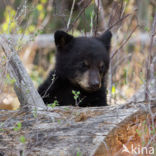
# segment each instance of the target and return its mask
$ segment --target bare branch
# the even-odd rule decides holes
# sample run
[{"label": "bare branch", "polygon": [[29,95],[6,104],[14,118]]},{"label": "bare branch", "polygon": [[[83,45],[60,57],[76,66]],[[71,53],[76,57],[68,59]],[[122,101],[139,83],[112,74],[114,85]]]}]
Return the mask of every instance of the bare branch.
[{"label": "bare branch", "polygon": [[118,20],[107,29],[107,30],[111,30],[112,28],[120,23],[124,22],[122,21],[124,20],[132,14],[128,14]]},{"label": "bare branch", "polygon": [[132,35],[136,30],[139,26],[138,24],[132,31],[127,38],[127,39],[122,41],[122,43],[121,43],[119,48],[113,52],[110,58],[112,59],[117,53],[119,50],[120,52],[120,48],[121,50],[124,46],[129,40]]},{"label": "bare branch", "polygon": [[79,13],[78,15],[73,22],[69,27],[70,28],[67,28],[66,32],[67,32],[72,29],[72,28],[75,24],[79,18],[82,14],[92,1],[93,0],[89,0],[88,2],[82,9]]},{"label": "bare branch", "polygon": [[156,12],[154,18],[154,19],[151,32],[151,36],[149,50],[147,61],[147,65],[146,76],[146,80],[145,95],[145,100],[148,101],[148,91],[149,93],[148,88],[149,83],[148,85],[150,78],[151,65],[152,59],[152,50],[153,46],[154,38],[156,31]]},{"label": "bare branch", "polygon": [[73,0],[72,6],[70,14],[67,25],[67,30],[69,28],[71,21],[74,8],[75,4],[75,0]]}]

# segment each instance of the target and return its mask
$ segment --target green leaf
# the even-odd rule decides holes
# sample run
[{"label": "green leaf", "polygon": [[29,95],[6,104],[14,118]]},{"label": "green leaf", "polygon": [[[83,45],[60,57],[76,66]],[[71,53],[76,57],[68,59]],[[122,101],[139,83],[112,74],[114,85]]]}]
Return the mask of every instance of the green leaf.
[{"label": "green leaf", "polygon": [[60,118],[59,120],[56,121],[60,124],[61,122]]},{"label": "green leaf", "polygon": [[80,95],[80,91],[78,91],[77,94]]},{"label": "green leaf", "polygon": [[37,116],[37,109],[36,106],[33,112],[33,115],[35,119]]},{"label": "green leaf", "polygon": [[150,31],[148,27],[145,27],[144,30],[148,32]]},{"label": "green leaf", "polygon": [[58,100],[53,100],[55,101],[51,104],[48,104],[49,107],[53,108],[57,106],[59,106],[59,104]]},{"label": "green leaf", "polygon": [[124,72],[124,74],[125,84],[127,84],[127,77],[128,71],[125,67]]},{"label": "green leaf", "polygon": [[6,83],[9,83],[7,84],[13,85],[16,81],[13,77],[12,79],[8,73],[6,76]]},{"label": "green leaf", "polygon": [[19,139],[21,143],[25,143],[26,141],[26,140],[25,136],[20,136],[20,138]]},{"label": "green leaf", "polygon": [[81,152],[78,151],[76,154],[76,156],[82,156]]},{"label": "green leaf", "polygon": [[[2,127],[4,124],[5,123],[0,123],[0,127]],[[4,129],[2,128],[0,128],[0,131],[4,131]]]},{"label": "green leaf", "polygon": [[72,94],[76,95],[75,94],[75,91],[73,90],[72,89]]},{"label": "green leaf", "polygon": [[14,131],[19,131],[22,127],[22,123],[20,122],[19,121],[16,125],[16,127],[14,127]]}]

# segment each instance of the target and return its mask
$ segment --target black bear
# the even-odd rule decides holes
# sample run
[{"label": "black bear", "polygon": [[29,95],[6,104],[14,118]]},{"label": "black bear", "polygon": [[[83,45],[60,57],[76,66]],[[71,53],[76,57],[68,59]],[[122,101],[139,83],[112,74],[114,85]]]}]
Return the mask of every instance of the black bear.
[{"label": "black bear", "polygon": [[46,105],[47,104],[52,104],[56,99],[60,106],[69,105],[79,105],[80,107],[93,106],[106,106],[107,104],[106,95],[106,91],[105,76],[108,70],[109,66],[109,54],[112,35],[110,31],[107,31],[98,37],[74,37],[70,35],[63,31],[56,31],[54,35],[55,43],[57,48],[55,68],[50,73],[47,79],[43,83],[43,84],[39,86],[38,91]]}]

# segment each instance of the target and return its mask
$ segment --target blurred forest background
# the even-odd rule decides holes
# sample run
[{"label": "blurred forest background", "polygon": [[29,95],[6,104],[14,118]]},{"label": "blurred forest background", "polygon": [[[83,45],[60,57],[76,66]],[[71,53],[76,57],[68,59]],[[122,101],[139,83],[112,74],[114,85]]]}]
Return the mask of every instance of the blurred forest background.
[{"label": "blurred forest background", "polygon": [[[36,87],[41,83],[53,67],[55,60],[55,48],[53,40],[53,34],[56,30],[61,29],[67,31],[75,36],[85,35],[90,36],[95,36],[103,32],[110,28],[113,34],[111,53],[110,55],[111,59],[110,69],[108,75],[108,103],[113,105],[116,104],[120,104],[125,102],[145,83],[147,70],[147,61],[149,57],[150,45],[152,30],[152,26],[156,12],[156,0],[0,0],[0,35],[7,38],[14,46],[18,53]],[[0,49],[0,108],[15,109],[19,107],[19,103],[13,89],[14,81],[7,72],[7,60],[2,51]],[[154,41],[150,57],[153,58],[156,56],[156,42]]]}]

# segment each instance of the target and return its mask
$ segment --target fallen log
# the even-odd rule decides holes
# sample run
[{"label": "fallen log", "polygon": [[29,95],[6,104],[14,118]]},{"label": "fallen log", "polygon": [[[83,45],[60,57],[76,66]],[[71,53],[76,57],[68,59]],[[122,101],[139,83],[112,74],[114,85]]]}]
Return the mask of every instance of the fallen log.
[{"label": "fallen log", "polygon": [[[149,132],[151,124],[147,132],[141,131],[145,129],[145,120],[148,126],[151,120],[149,108],[149,105],[146,105],[143,103],[135,107],[128,108],[114,107],[110,106],[106,107],[84,108],[76,107],[56,107],[49,110],[35,112],[33,113],[20,111],[14,112],[8,111],[0,111],[0,119],[1,125],[0,130],[0,151],[1,155],[5,155],[9,156],[14,155],[24,155],[35,156],[39,155],[44,156],[80,156],[116,156],[114,155],[122,156],[126,156],[129,154],[123,151],[123,145],[125,145],[130,152],[131,148],[131,145],[142,147],[142,142],[148,143],[151,137],[154,137],[155,134]],[[152,109],[152,113],[156,113],[156,100],[150,107]],[[143,136],[146,139],[142,140]],[[154,145],[151,142],[150,146]],[[138,135],[141,133],[142,132],[142,135]]]},{"label": "fallen log", "polygon": [[[0,35],[0,37],[12,40],[17,46],[19,41],[21,42],[22,40],[23,45],[29,46],[27,45],[29,45],[39,49],[40,48],[55,48],[54,41],[54,35],[52,34],[46,34],[38,35],[37,37],[33,35],[10,35],[2,34],[4,35]],[[136,34],[138,35],[133,38],[132,37],[129,41],[129,44],[136,44],[138,42],[143,43],[141,44],[149,45],[150,41],[150,37],[147,33],[144,33],[140,34]],[[156,45],[156,41],[154,41],[154,45]],[[89,33],[86,34],[89,36]]]}]

